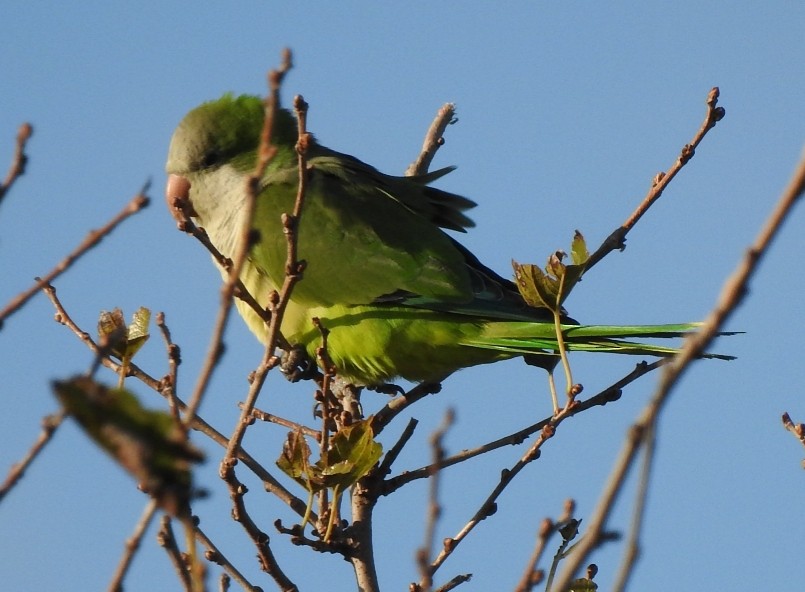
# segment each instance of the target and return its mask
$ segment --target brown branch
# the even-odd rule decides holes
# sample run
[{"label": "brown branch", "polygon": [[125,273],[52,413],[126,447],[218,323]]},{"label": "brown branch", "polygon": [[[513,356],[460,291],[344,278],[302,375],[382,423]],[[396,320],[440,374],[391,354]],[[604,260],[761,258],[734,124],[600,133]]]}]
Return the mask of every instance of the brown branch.
[{"label": "brown branch", "polygon": [[715,306],[697,333],[688,338],[682,349],[665,367],[654,395],[628,432],[626,440],[593,514],[589,520],[588,531],[569,560],[557,584],[557,590],[564,590],[595,547],[600,543],[607,518],[625,482],[625,477],[633,463],[639,448],[644,445],[657,423],[661,411],[679,380],[691,363],[701,355],[718,335],[725,323],[742,301],[748,290],[749,282],[792,209],[805,190],[805,155],[800,161],[791,180],[757,236],[744,255],[733,274],[726,280]]},{"label": "brown branch", "polygon": [[25,152],[26,145],[33,133],[33,127],[27,122],[20,125],[16,138],[15,153],[12,162],[5,178],[0,186],[0,203],[2,203],[3,199],[17,179],[24,174],[28,158]]},{"label": "brown branch", "polygon": [[[295,102],[299,127],[297,148],[299,164],[299,185],[292,215],[282,215],[287,247],[286,271],[283,285],[277,297],[273,302],[271,321],[269,325],[263,359],[255,372],[247,398],[241,408],[241,417],[231,437],[222,466],[232,460],[242,441],[258,396],[268,372],[280,363],[274,352],[276,348],[283,316],[296,282],[300,280],[304,264],[297,259],[298,222],[305,196],[307,173],[306,157],[307,143],[306,119],[307,105],[302,98],[297,96]],[[266,109],[266,129],[274,118],[274,114],[279,104],[279,87],[284,71],[270,75],[271,92]],[[255,174],[250,185],[255,193],[259,179]],[[261,147],[261,154],[270,155],[270,149]],[[270,129],[264,132],[263,140],[270,138]],[[268,161],[257,166],[259,171],[264,169]],[[256,192],[250,201],[256,200]]]},{"label": "brown branch", "polygon": [[[664,363],[662,359],[652,364],[639,364],[632,373],[590,400],[581,403],[573,401],[551,417],[535,425],[542,425],[539,436],[520,459],[509,469],[504,469],[496,486],[465,526],[452,538],[445,539],[443,549],[432,564],[434,573],[478,524],[497,511],[497,500],[505,489],[524,468],[540,456],[542,446],[554,436],[559,425],[566,419],[583,410],[598,404],[602,405],[620,396],[620,390],[623,385]],[[409,476],[405,474],[395,479],[402,481]],[[434,468],[442,469],[445,465],[446,461]],[[429,468],[433,470],[433,464]],[[389,480],[390,483],[396,480]]]},{"label": "brown branch", "polygon": [[13,299],[0,313],[0,329],[4,320],[19,309],[34,295],[70,268],[76,260],[99,243],[126,219],[140,211],[147,206],[150,200],[145,194],[149,187],[150,183],[146,183],[139,193],[113,218],[105,225],[99,229],[91,231],[77,247],[44,276],[36,279],[36,284]]},{"label": "brown branch", "polygon": [[445,103],[438,111],[426,134],[424,142],[420,153],[417,158],[405,171],[405,176],[411,176],[422,175],[428,172],[431,163],[439,147],[444,144],[444,139],[443,135],[448,125],[455,123],[455,104],[451,103]]},{"label": "brown branch", "polygon": [[618,592],[626,590],[628,582],[640,553],[640,537],[642,530],[650,482],[651,471],[655,457],[656,437],[656,426],[652,424],[648,427],[644,437],[643,461],[640,472],[638,486],[635,492],[635,499],[628,538],[626,542],[623,559],[614,583],[612,590]]},{"label": "brown branch", "polygon": [[373,418],[372,423],[373,434],[377,435],[400,413],[405,409],[419,400],[429,395],[439,393],[442,387],[441,383],[420,383],[407,392],[390,400]]},{"label": "brown branch", "polygon": [[545,579],[545,574],[543,570],[538,569],[538,565],[545,551],[548,542],[553,535],[562,525],[567,523],[573,518],[573,514],[575,510],[575,500],[569,499],[565,501],[562,515],[555,522],[548,518],[543,519],[537,534],[537,539],[533,550],[523,574],[514,592],[530,592]]},{"label": "brown branch", "polygon": [[156,499],[151,499],[147,504],[139,520],[131,537],[126,540],[124,553],[119,563],[108,588],[109,592],[123,592],[123,581],[136,553],[140,546],[143,537],[158,507]]},{"label": "brown branch", "polygon": [[679,156],[676,161],[667,171],[656,176],[648,193],[643,200],[622,225],[613,231],[590,257],[585,266],[585,274],[613,250],[624,250],[626,236],[639,220],[658,199],[676,175],[692,158],[696,149],[706,135],[725,115],[725,108],[717,106],[719,94],[719,89],[715,86],[709,93],[706,101],[707,109],[705,119],[691,142],[683,147]]},{"label": "brown branch", "polygon": [[[430,592],[433,585],[433,572],[431,565],[437,523],[442,511],[439,501],[439,478],[440,472],[439,468],[434,468],[429,476],[430,480],[427,518],[423,544],[416,554],[416,561],[420,574],[420,581],[417,589],[422,592]],[[430,443],[433,459],[432,466],[439,467],[446,454],[443,444],[444,436],[453,424],[455,420],[455,415],[453,409],[448,409],[441,425],[430,437]]]},{"label": "brown branch", "polygon": [[42,431],[22,460],[12,466],[2,485],[0,485],[0,503],[5,496],[19,481],[23,476],[25,472],[43,449],[51,440],[53,435],[64,419],[66,413],[62,410],[52,415],[45,416],[42,421]]},{"label": "brown branch", "polygon": [[[292,66],[290,50],[284,50],[281,68],[269,72],[270,93],[266,103],[266,109],[256,169],[247,181],[247,197],[243,209],[243,223],[233,256],[228,278],[221,289],[221,302],[212,334],[209,349],[188,406],[184,423],[190,424],[203,398],[223,350],[223,334],[231,314],[233,298],[240,281],[241,273],[243,269],[254,238],[252,224],[260,183],[269,163],[276,153],[276,149],[270,142],[275,114],[279,104],[279,92],[283,78]],[[273,342],[269,339],[272,351],[276,346],[276,335]],[[277,325],[275,331],[280,330],[273,317],[270,326]]]},{"label": "brown branch", "polygon": [[352,492],[351,501],[352,523],[349,527],[349,534],[352,541],[352,548],[348,559],[353,567],[358,588],[362,592],[379,592],[380,589],[374,557],[373,530],[373,512],[377,499],[377,493],[378,485],[371,475],[358,481]]},{"label": "brown branch", "polygon": [[[263,358],[254,373],[247,397],[241,408],[241,416],[227,445],[227,449],[219,469],[220,476],[227,485],[233,504],[232,518],[240,523],[256,547],[261,568],[273,578],[281,590],[290,592],[298,589],[280,567],[269,545],[269,537],[259,529],[247,511],[243,495],[248,491],[235,475],[236,458],[258,397],[269,371],[281,362],[275,354],[283,315],[295,284],[301,277],[303,264],[297,260],[297,236],[298,222],[305,196],[307,173],[306,155],[308,135],[306,129],[306,119],[307,105],[302,98],[297,96],[295,102],[299,129],[297,147],[299,166],[299,185],[293,213],[283,215],[283,222],[287,245],[287,254],[285,280],[277,298],[273,300],[270,321]],[[279,91],[282,78],[290,67],[290,52],[286,51],[283,67],[269,73],[270,94],[266,103],[266,113],[260,148],[260,156],[256,171],[250,178],[243,236],[241,243],[241,259],[236,256],[230,278],[238,278],[248,248],[251,235],[251,220],[259,188],[259,183],[270,160],[276,151],[270,144],[272,125],[279,103]],[[234,279],[227,284],[234,287]]]},{"label": "brown branch", "polygon": [[[305,502],[293,495],[285,488],[258,462],[247,452],[241,448],[238,452],[237,458],[245,464],[258,478],[262,480],[264,489],[285,503],[300,516],[304,515],[306,507]],[[92,339],[89,334],[81,329],[70,316],[57,296],[54,286],[47,285],[43,289],[56,309],[55,320],[69,328],[99,359],[100,363],[118,375],[120,371],[120,365],[105,355],[101,355],[104,351]],[[135,363],[129,363],[127,374],[139,380],[148,387],[170,401],[171,395],[180,409],[185,409],[186,405],[181,399],[171,394],[165,386],[165,379],[157,380],[141,369]],[[228,445],[230,440],[200,417],[197,416],[191,427],[224,448]]]},{"label": "brown branch", "polygon": [[455,536],[445,539],[443,549],[431,564],[432,573],[435,573],[459,545],[479,523],[497,512],[497,500],[505,489],[524,467],[539,457],[542,445],[555,435],[556,426],[566,417],[566,408],[559,412],[543,430],[526,452],[511,468],[502,470],[499,482],[467,523]]},{"label": "brown branch", "polygon": [[[279,425],[285,427],[292,431],[299,431],[305,435],[316,439],[317,441],[321,439],[321,434],[320,432],[302,424],[295,422],[261,410],[257,408],[252,408],[252,417],[258,420]],[[238,406],[242,408],[242,403]]]},{"label": "brown branch", "polygon": [[[571,407],[564,410],[562,417],[571,417],[593,407],[605,405],[618,399],[621,395],[624,387],[653,370],[667,363],[668,359],[661,359],[650,363],[642,362],[636,365],[635,369],[612,385],[592,397],[583,401],[575,401]],[[474,448],[464,450],[443,460],[438,468],[442,469],[463,462],[480,455],[506,446],[519,445],[528,437],[542,430],[553,422],[553,415],[516,432]],[[386,481],[382,494],[387,495],[406,484],[417,479],[426,478],[435,467],[431,464],[423,467],[405,472]]]},{"label": "brown branch", "polygon": [[395,462],[404,447],[413,435],[419,421],[414,418],[410,418],[408,423],[398,439],[385,455],[377,470],[378,475],[383,478],[390,472],[392,464]]},{"label": "brown branch", "polygon": [[178,378],[178,367],[181,362],[181,355],[179,346],[172,341],[170,331],[165,322],[165,316],[163,312],[158,312],[156,319],[156,323],[162,335],[166,346],[168,361],[168,375],[162,379],[162,390],[165,394],[168,401],[171,413],[177,425],[182,425],[179,406],[176,393]]},{"label": "brown branch", "polygon": [[198,541],[207,548],[205,555],[206,559],[224,568],[225,574],[232,578],[244,589],[251,592],[256,592],[262,589],[252,585],[243,575],[220,551],[203,531],[197,525],[195,528],[195,535]]},{"label": "brown branch", "polygon": [[[185,197],[179,196],[166,196],[169,203],[169,209],[177,224],[179,230],[192,236],[198,240],[212,256],[214,261],[224,270],[230,273],[233,267],[233,261],[221,253],[211,241],[205,229],[196,225],[191,218],[196,215],[189,200]],[[248,305],[268,327],[271,320],[271,313],[266,307],[262,306],[248,290],[240,279],[237,279],[233,295]],[[280,334],[279,347],[286,350],[290,350],[290,346]]]},{"label": "brown branch", "polygon": [[176,571],[183,588],[187,592],[192,589],[191,579],[187,564],[179,547],[173,531],[171,517],[163,514],[157,536],[158,544],[164,548],[168,556]]},{"label": "brown branch", "polygon": [[456,588],[461,584],[470,581],[472,577],[472,574],[460,574],[455,576],[445,584],[434,590],[434,592],[448,592]]}]

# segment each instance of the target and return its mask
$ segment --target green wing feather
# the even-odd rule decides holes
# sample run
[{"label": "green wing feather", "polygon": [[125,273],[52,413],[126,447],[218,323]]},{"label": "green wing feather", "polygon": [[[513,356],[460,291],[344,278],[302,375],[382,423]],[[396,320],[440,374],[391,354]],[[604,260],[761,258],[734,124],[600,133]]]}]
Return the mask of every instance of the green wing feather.
[{"label": "green wing feather", "polygon": [[[359,384],[376,384],[398,377],[414,380],[437,380],[460,368],[528,354],[544,354],[552,359],[558,346],[551,313],[527,306],[513,284],[488,268],[442,229],[462,231],[473,225],[464,212],[476,204],[468,199],[427,186],[453,169],[448,167],[419,177],[390,177],[355,158],[321,146],[313,138],[308,151],[309,179],[298,235],[299,257],[307,262],[303,279],[295,287],[281,327],[287,338],[314,353],[321,336],[311,319],[316,316],[329,329],[328,352],[342,376]],[[240,216],[246,199],[245,178],[254,167],[264,109],[260,98],[225,96],[191,111],[176,130],[170,146],[167,171],[190,181],[190,198],[201,224],[222,253],[231,255],[242,221]],[[251,251],[241,279],[261,304],[282,281],[287,249],[280,218],[282,213],[292,211],[298,184],[295,122],[290,112],[279,111],[272,139],[278,150],[262,180],[253,225],[260,237]],[[661,356],[673,355],[677,348],[631,341],[635,338],[674,338],[696,330],[696,323],[643,326],[577,325],[573,319],[564,317],[563,334],[569,350]],[[238,308],[254,332],[263,340],[266,328],[256,314],[240,302]]]}]

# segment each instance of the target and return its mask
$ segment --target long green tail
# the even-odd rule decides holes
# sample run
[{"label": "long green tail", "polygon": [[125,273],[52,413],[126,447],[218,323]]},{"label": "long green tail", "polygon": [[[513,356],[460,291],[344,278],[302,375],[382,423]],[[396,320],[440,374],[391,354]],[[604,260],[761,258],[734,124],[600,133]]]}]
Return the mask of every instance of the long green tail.
[{"label": "long green tail", "polygon": [[[671,356],[680,351],[678,347],[658,345],[631,341],[628,338],[678,338],[694,333],[701,323],[686,323],[680,324],[620,326],[598,325],[561,325],[566,348],[570,351],[602,352],[665,357]],[[549,323],[507,322],[491,323],[480,336],[464,343],[470,346],[495,350],[517,354],[534,354],[552,352],[558,349],[558,345],[554,325]],[[702,357],[726,360],[735,360],[734,356],[710,353],[706,353]]]}]

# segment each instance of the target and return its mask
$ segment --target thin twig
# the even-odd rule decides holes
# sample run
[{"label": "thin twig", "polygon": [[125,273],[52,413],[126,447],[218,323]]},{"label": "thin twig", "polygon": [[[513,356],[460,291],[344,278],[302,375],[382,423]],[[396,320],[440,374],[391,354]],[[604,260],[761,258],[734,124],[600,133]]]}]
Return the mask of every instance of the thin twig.
[{"label": "thin twig", "polygon": [[[633,371],[599,393],[583,401],[574,401],[573,406],[564,409],[562,417],[571,417],[593,407],[602,406],[619,398],[623,388],[633,381],[666,363],[668,359],[660,359],[650,363],[642,362],[636,365]],[[439,467],[444,468],[463,462],[480,455],[507,446],[518,445],[525,441],[527,437],[540,431],[550,424],[554,418],[551,416],[516,432],[474,448],[464,450],[443,460]],[[386,481],[383,490],[383,495],[387,495],[406,484],[415,480],[428,477],[434,465],[427,465],[420,468],[407,471]]]},{"label": "thin twig", "polygon": [[[187,198],[178,196],[168,196],[169,206],[172,214],[177,223],[177,228],[197,239],[211,255],[218,265],[229,273],[233,267],[233,262],[219,251],[211,241],[205,229],[196,225],[190,217],[196,214],[192,211],[192,206]],[[235,283],[234,296],[246,303],[261,319],[267,326],[270,322],[271,314],[265,307],[260,305],[256,299],[248,290],[239,278]],[[290,345],[281,337],[278,345],[284,349],[289,349]]]},{"label": "thin twig", "polygon": [[455,415],[453,409],[448,409],[440,427],[431,435],[430,440],[433,461],[431,466],[434,467],[430,475],[427,517],[423,544],[416,554],[416,560],[420,573],[419,592],[430,592],[433,585],[433,572],[430,565],[434,547],[436,528],[442,509],[439,502],[440,464],[445,457],[445,451],[443,441],[445,435],[455,421]]},{"label": "thin twig", "polygon": [[147,206],[150,200],[145,194],[149,187],[150,181],[140,191],[119,213],[100,229],[91,231],[76,248],[61,261],[49,272],[40,278],[36,278],[36,283],[32,287],[16,296],[0,313],[0,329],[4,320],[19,309],[35,294],[71,267],[73,263],[96,245],[126,219],[140,211]]},{"label": "thin twig", "polygon": [[20,125],[16,138],[15,153],[12,162],[5,178],[0,186],[0,203],[2,203],[3,199],[17,179],[24,174],[28,158],[25,152],[26,145],[33,133],[33,128],[30,123],[26,122]]},{"label": "thin twig", "polygon": [[378,413],[374,415],[372,422],[373,433],[377,435],[400,413],[405,409],[419,400],[429,395],[439,393],[442,387],[440,383],[420,383],[407,392],[390,400]]},{"label": "thin twig", "polygon": [[143,537],[158,507],[156,499],[151,499],[147,503],[131,537],[126,541],[124,554],[123,554],[108,588],[109,592],[122,592],[123,588],[123,581],[136,553],[140,546]]},{"label": "thin twig", "polygon": [[715,86],[709,93],[706,101],[707,109],[705,119],[690,144],[685,145],[676,161],[667,171],[656,176],[649,191],[643,200],[622,225],[613,231],[590,257],[585,266],[585,274],[613,250],[624,250],[626,236],[639,220],[660,197],[675,176],[692,158],[696,149],[706,135],[725,115],[725,108],[717,106],[719,94],[719,89]]},{"label": "thin twig", "polygon": [[455,104],[451,103],[445,103],[438,111],[426,134],[424,142],[420,153],[417,158],[405,171],[405,176],[411,176],[422,175],[428,172],[431,163],[439,147],[444,144],[444,139],[443,135],[448,125],[455,123]]},{"label": "thin twig", "polygon": [[[264,489],[285,503],[301,517],[305,514],[306,505],[304,501],[293,495],[280,483],[258,462],[242,447],[238,452],[237,458],[245,464],[258,478],[262,480]],[[55,320],[69,328],[100,360],[101,364],[117,375],[120,371],[120,365],[104,354],[103,350],[92,339],[89,334],[81,329],[70,316],[57,296],[54,286],[46,285],[43,290],[56,308]],[[181,399],[170,393],[164,384],[164,380],[158,380],[151,376],[133,363],[129,363],[128,368],[128,375],[139,380],[148,387],[167,399],[174,397],[176,405],[181,409],[185,409],[186,405]],[[224,448],[228,447],[229,439],[200,417],[196,417],[191,427],[208,437],[213,441]]]},{"label": "thin twig", "polygon": [[183,588],[187,592],[192,589],[192,584],[189,570],[187,564],[179,547],[172,528],[172,521],[170,515],[163,515],[161,521],[160,528],[157,534],[157,541],[165,550],[176,571]]},{"label": "thin twig", "polygon": [[179,346],[172,341],[170,331],[165,321],[165,316],[163,312],[158,312],[156,319],[156,323],[163,337],[166,347],[168,359],[168,365],[169,369],[168,374],[162,381],[162,392],[166,394],[171,413],[177,425],[182,425],[179,407],[176,394],[178,378],[178,367],[181,362],[181,355]]},{"label": "thin twig", "polygon": [[[307,105],[300,97],[296,97],[297,114],[299,123],[299,140],[297,150],[299,157],[299,186],[292,214],[282,216],[287,245],[286,273],[283,285],[273,306],[271,321],[269,325],[263,359],[255,372],[247,398],[241,408],[241,417],[230,439],[224,463],[233,458],[242,441],[258,396],[268,371],[279,364],[280,360],[274,354],[283,316],[294,286],[301,278],[302,265],[297,259],[298,223],[305,195],[307,173],[306,158],[307,143],[306,118]],[[285,71],[280,71],[271,77],[271,92],[267,106],[266,122],[272,121],[279,104],[279,86]],[[270,130],[264,133],[264,139],[270,138]],[[260,152],[270,156],[270,151],[266,148]],[[268,161],[258,167],[263,170]],[[257,185],[256,180],[253,187],[255,192]]]},{"label": "thin twig", "polygon": [[[185,418],[187,425],[191,423],[205,393],[223,350],[223,334],[231,314],[234,295],[240,282],[240,277],[253,241],[252,224],[260,183],[269,163],[276,153],[276,148],[271,145],[271,136],[275,114],[279,104],[279,92],[283,78],[291,67],[291,54],[289,50],[285,50],[280,68],[269,73],[270,85],[270,94],[266,104],[266,109],[256,169],[247,180],[247,188],[242,217],[243,222],[239,238],[235,241],[236,246],[227,280],[221,289],[221,301],[212,334],[209,349],[188,406]],[[270,346],[276,347],[276,336]],[[278,325],[272,317],[272,325]]]},{"label": "thin twig", "polygon": [[555,522],[546,517],[541,523],[533,551],[522,576],[514,592],[529,592],[544,579],[545,575],[543,570],[538,569],[539,562],[546,549],[548,541],[557,530],[572,519],[575,511],[575,500],[569,499],[564,502],[562,516],[561,514]]},{"label": "thin twig", "polygon": [[[567,405],[552,417],[539,423],[544,424],[539,435],[529,448],[511,468],[503,470],[498,483],[493,490],[468,522],[454,537],[445,539],[443,549],[432,564],[434,572],[441,566],[457,547],[481,521],[494,514],[497,510],[497,500],[505,489],[524,468],[540,456],[542,446],[554,436],[559,425],[566,419],[578,413],[576,409],[584,404],[575,402]],[[641,364],[629,376],[637,374],[642,375]],[[611,387],[599,395],[607,394]],[[621,383],[630,377],[627,377],[618,382]],[[608,398],[603,401],[611,400],[611,393]],[[400,478],[408,476],[401,474]],[[446,460],[442,465],[446,464]]]},{"label": "thin twig", "polygon": [[[261,410],[257,408],[252,408],[252,417],[258,420],[279,425],[289,429],[291,431],[299,431],[305,435],[316,439],[317,441],[321,439],[321,435],[320,432],[307,426],[278,416]],[[242,404],[238,406],[242,408]]]},{"label": "thin twig", "polygon": [[634,462],[637,451],[645,442],[645,438],[656,426],[661,411],[678,381],[693,360],[697,359],[717,336],[722,327],[742,301],[748,290],[749,282],[792,209],[805,190],[805,155],[803,155],[792,178],[775,207],[731,276],[726,280],[715,306],[696,334],[690,336],[680,351],[664,369],[653,397],[629,430],[626,441],[615,464],[596,508],[589,521],[588,532],[579,544],[576,552],[571,555],[557,584],[557,589],[564,590],[595,547],[599,544],[608,517],[624,483],[629,469]]},{"label": "thin twig", "polygon": [[613,592],[621,592],[626,590],[627,584],[640,553],[640,538],[643,525],[650,482],[651,471],[655,457],[656,435],[656,426],[650,424],[645,435],[644,442],[643,461],[640,472],[638,486],[636,492],[629,535],[625,546],[623,559],[613,586]]},{"label": "thin twig", "polygon": [[455,536],[445,539],[443,549],[431,564],[432,573],[435,573],[463,540],[468,536],[470,532],[484,520],[497,512],[497,500],[504,490],[524,467],[539,457],[542,445],[554,435],[556,427],[566,416],[565,410],[560,410],[558,414],[552,418],[550,423],[543,429],[538,437],[521,458],[509,469],[502,470],[499,482],[467,523]]},{"label": "thin twig", "polygon": [[223,567],[226,573],[247,591],[258,591],[262,589],[252,585],[243,575],[220,551],[203,531],[197,525],[195,528],[195,535],[198,541],[208,549],[205,555],[206,559]]},{"label": "thin twig", "polygon": [[54,414],[45,416],[42,421],[42,430],[36,440],[23,458],[23,459],[13,465],[0,488],[0,503],[5,496],[19,481],[27,470],[43,449],[52,439],[53,435],[64,419],[66,413],[62,410]]},{"label": "thin twig", "polygon": [[[287,245],[287,257],[285,278],[277,299],[272,304],[271,316],[263,358],[254,373],[247,397],[241,408],[241,416],[227,445],[227,449],[219,469],[220,476],[227,484],[233,504],[232,518],[241,524],[257,549],[261,569],[270,575],[284,592],[297,591],[296,587],[279,566],[269,544],[269,537],[259,529],[247,511],[244,500],[246,489],[235,475],[236,458],[258,397],[269,371],[281,362],[275,354],[283,315],[295,283],[300,279],[303,266],[297,259],[298,222],[304,200],[307,174],[306,157],[307,142],[306,119],[307,104],[300,97],[296,97],[295,104],[299,126],[297,148],[299,164],[299,185],[293,213],[282,216]],[[260,147],[260,156],[256,172],[250,177],[244,229],[241,248],[244,260],[251,234],[251,219],[259,189],[259,183],[270,160],[276,151],[270,144],[272,125],[279,103],[279,91],[282,79],[290,66],[290,52],[286,51],[282,68],[269,73],[270,94],[266,103],[266,112]],[[241,261],[236,256],[230,278],[239,278]]]},{"label": "thin twig", "polygon": [[448,592],[455,589],[461,584],[470,581],[472,577],[472,574],[460,574],[455,576],[450,580],[438,588],[433,591],[436,592]]},{"label": "thin twig", "polygon": [[400,436],[393,446],[387,452],[377,469],[377,473],[381,478],[386,476],[390,472],[392,464],[395,462],[404,447],[413,435],[419,421],[414,418],[410,418],[408,423]]}]

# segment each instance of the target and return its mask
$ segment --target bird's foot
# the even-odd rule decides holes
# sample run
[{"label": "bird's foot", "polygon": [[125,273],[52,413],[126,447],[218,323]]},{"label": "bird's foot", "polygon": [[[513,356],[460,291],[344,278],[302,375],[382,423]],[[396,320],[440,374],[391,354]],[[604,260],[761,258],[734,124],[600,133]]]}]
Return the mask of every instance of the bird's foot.
[{"label": "bird's foot", "polygon": [[291,349],[282,353],[280,365],[280,369],[284,376],[291,382],[295,382],[315,378],[318,373],[318,368],[303,348],[298,346],[293,346]]}]

